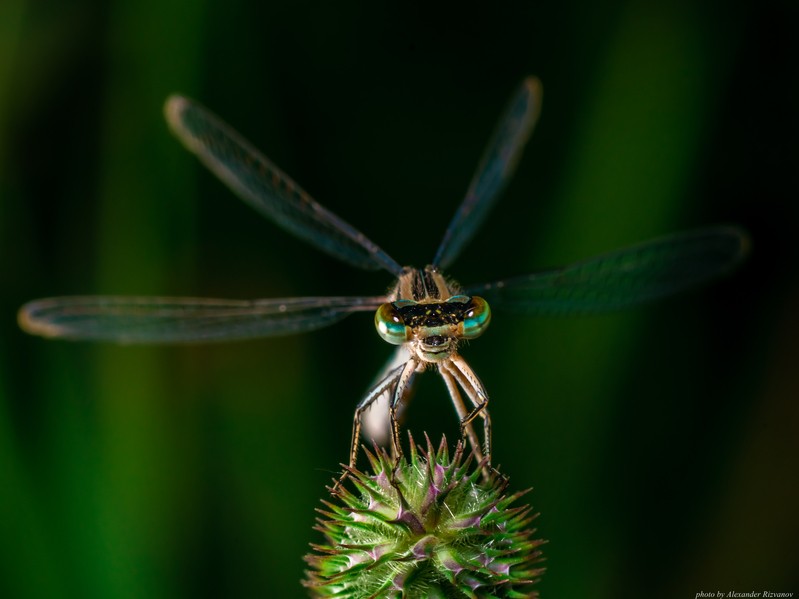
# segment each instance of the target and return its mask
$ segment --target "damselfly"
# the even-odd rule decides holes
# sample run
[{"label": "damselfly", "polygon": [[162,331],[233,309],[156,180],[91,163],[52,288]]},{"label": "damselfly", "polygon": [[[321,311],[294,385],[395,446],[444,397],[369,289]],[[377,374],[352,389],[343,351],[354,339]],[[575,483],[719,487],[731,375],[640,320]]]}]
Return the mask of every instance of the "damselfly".
[{"label": "damselfly", "polygon": [[[178,95],[169,98],[165,106],[166,118],[177,138],[235,193],[261,213],[301,239],[343,261],[360,268],[386,270],[397,278],[390,292],[375,296],[283,298],[245,301],[216,299],[157,297],[76,296],[36,300],[21,307],[18,322],[28,332],[48,337],[139,343],[207,342],[292,334],[327,326],[357,312],[374,311],[377,333],[399,350],[355,409],[349,464],[356,464],[362,415],[379,400],[388,404],[381,423],[389,429],[394,455],[402,455],[397,415],[417,373],[431,366],[441,375],[459,417],[461,435],[478,459],[491,460],[491,432],[487,393],[481,381],[457,350],[461,341],[479,337],[489,324],[493,307],[529,314],[590,313],[611,310],[669,295],[729,271],[740,261],[748,245],[745,233],[736,227],[722,226],[674,234],[557,269],[484,284],[462,287],[442,275],[479,228],[515,169],[541,107],[541,87],[536,78],[527,78],[512,98],[480,162],[465,197],[446,230],[431,264],[421,269],[404,267],[352,226],[320,205],[235,131],[197,103]],[[472,421],[483,419],[482,447]]]}]

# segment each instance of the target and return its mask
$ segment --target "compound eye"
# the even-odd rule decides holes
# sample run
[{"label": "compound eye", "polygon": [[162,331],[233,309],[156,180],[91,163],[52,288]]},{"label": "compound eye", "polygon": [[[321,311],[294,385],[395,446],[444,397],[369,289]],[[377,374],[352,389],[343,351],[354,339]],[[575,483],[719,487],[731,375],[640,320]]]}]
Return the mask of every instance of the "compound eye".
[{"label": "compound eye", "polygon": [[378,308],[375,315],[375,325],[378,333],[382,339],[391,344],[396,345],[400,345],[404,343],[409,339],[410,333],[410,328],[406,326],[403,319],[395,305],[391,303],[385,303]]},{"label": "compound eye", "polygon": [[471,297],[471,306],[465,311],[463,320],[460,326],[461,330],[461,337],[465,339],[473,339],[478,337],[484,332],[491,320],[491,313],[490,308],[486,300],[477,296]]}]

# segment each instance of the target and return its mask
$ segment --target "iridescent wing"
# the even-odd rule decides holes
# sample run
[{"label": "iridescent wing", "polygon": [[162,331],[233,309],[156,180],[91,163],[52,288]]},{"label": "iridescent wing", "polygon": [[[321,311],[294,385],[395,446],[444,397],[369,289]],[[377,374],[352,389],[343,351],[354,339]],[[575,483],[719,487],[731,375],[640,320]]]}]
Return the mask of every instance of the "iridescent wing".
[{"label": "iridescent wing", "polygon": [[288,335],[317,329],[336,322],[355,312],[375,310],[380,304],[386,301],[386,297],[317,297],[257,300],[248,301],[196,298],[91,296],[72,296],[36,300],[23,305],[18,316],[19,325],[27,332],[47,337],[77,340],[97,340],[124,343],[172,343],[226,341],[269,336]]},{"label": "iridescent wing", "polygon": [[513,174],[540,111],[542,91],[540,83],[536,78],[530,77],[525,79],[503,115],[488,145],[475,173],[462,203],[455,214],[446,231],[432,264],[445,270],[457,257],[465,244],[470,240],[481,225],[498,197]]},{"label": "iridescent wing", "polygon": [[165,116],[173,132],[187,148],[192,152],[235,193],[262,214],[299,238],[349,264],[366,269],[384,269],[399,277],[401,266],[358,230],[316,202],[293,181],[236,132],[199,104],[181,96],[170,96],[165,105]]},{"label": "iridescent wing", "polygon": [[492,307],[532,314],[561,314],[594,313],[614,310],[677,293],[729,272],[741,261],[748,251],[749,241],[747,234],[738,228],[727,225],[670,235],[606,254],[562,268],[476,286],[468,287],[467,293],[485,298]]}]

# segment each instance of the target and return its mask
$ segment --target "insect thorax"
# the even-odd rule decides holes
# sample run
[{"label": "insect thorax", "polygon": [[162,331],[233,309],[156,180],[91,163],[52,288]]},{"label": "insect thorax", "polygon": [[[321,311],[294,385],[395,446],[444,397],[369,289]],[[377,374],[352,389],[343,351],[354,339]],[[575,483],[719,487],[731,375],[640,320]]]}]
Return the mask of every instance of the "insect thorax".
[{"label": "insect thorax", "polygon": [[442,302],[459,293],[459,286],[452,281],[448,281],[434,266],[427,265],[424,269],[418,269],[411,267],[405,267],[394,289],[390,295],[392,301],[409,300],[419,303],[427,303]]}]

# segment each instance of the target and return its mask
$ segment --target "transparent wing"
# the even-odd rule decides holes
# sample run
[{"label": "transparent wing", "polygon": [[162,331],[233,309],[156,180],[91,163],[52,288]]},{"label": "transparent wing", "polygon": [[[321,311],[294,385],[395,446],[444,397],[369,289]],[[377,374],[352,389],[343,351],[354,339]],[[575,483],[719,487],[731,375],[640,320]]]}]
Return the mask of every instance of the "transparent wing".
[{"label": "transparent wing", "polygon": [[491,306],[531,314],[555,314],[592,313],[614,310],[676,293],[726,273],[734,268],[748,252],[749,240],[745,232],[733,226],[721,226],[667,236],[600,256],[559,269],[542,272],[468,288],[467,293],[484,297]]},{"label": "transparent wing", "polygon": [[98,340],[125,343],[172,343],[225,341],[268,336],[288,335],[312,330],[332,324],[355,312],[375,309],[386,300],[382,297],[337,297],[273,299],[248,301],[196,298],[89,296],[71,296],[36,300],[24,305],[18,315],[19,324],[27,332],[41,336],[77,340]]},{"label": "transparent wing", "polygon": [[539,114],[542,94],[540,82],[536,78],[530,77],[524,80],[520,88],[513,97],[489,143],[473,177],[464,199],[450,223],[434,258],[433,264],[443,269],[447,268],[459,254],[465,244],[469,241],[480,226],[512,175],[520,158],[525,145]]},{"label": "transparent wing", "polygon": [[199,104],[181,96],[170,96],[165,105],[165,116],[173,132],[188,149],[239,196],[262,214],[301,239],[347,263],[365,269],[385,269],[398,277],[401,271],[401,266],[359,231],[316,202],[293,181],[236,132]]}]

